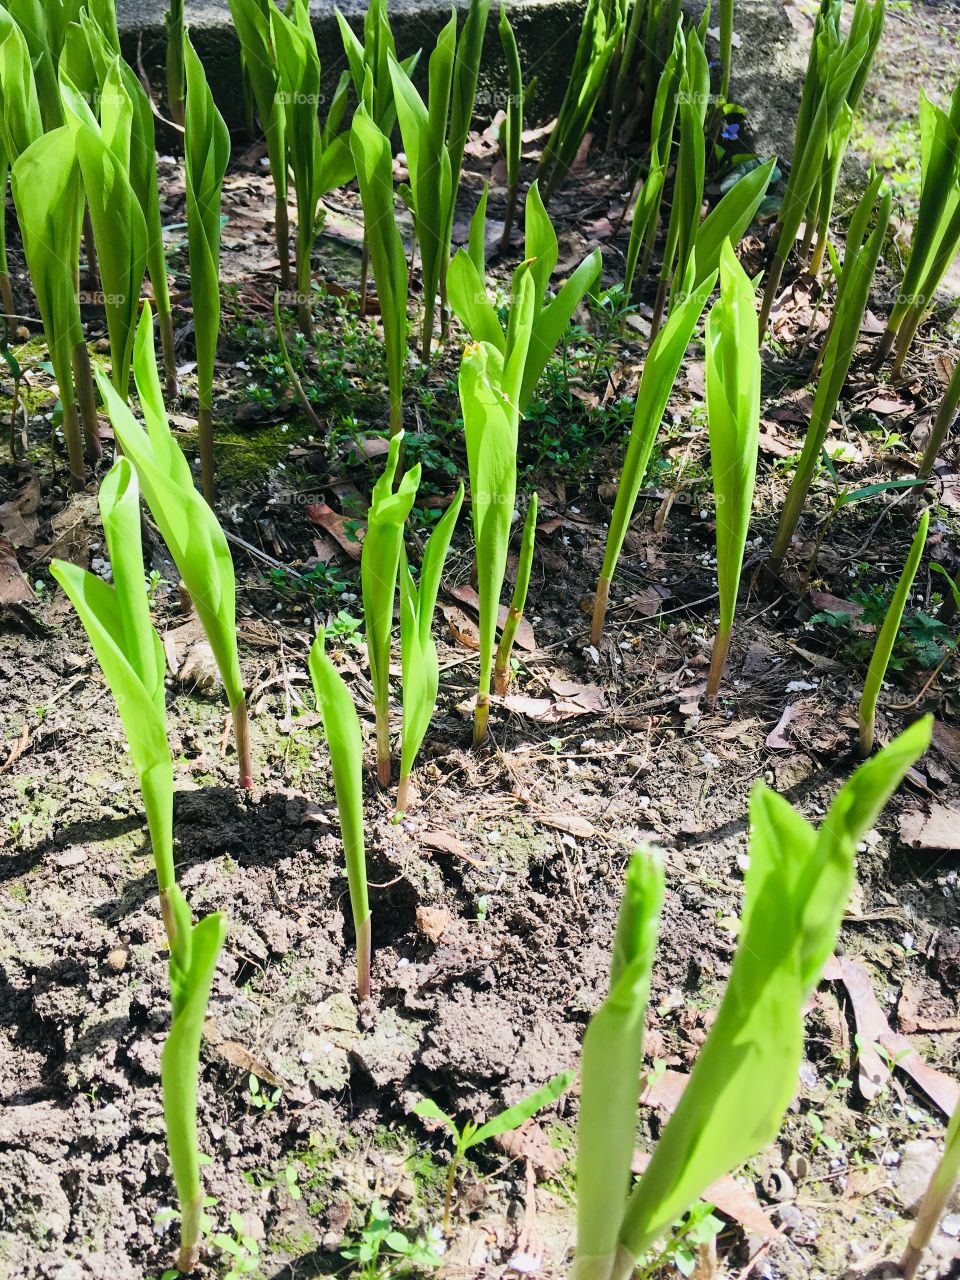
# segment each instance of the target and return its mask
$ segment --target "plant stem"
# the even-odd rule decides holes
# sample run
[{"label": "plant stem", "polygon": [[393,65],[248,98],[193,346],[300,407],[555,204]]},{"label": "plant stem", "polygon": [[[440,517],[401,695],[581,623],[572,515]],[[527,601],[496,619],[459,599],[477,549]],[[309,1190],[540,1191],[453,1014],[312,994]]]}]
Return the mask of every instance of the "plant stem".
[{"label": "plant stem", "polygon": [[517,630],[523,617],[523,610],[510,606],[496,654],[493,678],[494,692],[501,696],[506,694],[510,679],[509,662]]},{"label": "plant stem", "polygon": [[168,307],[161,311],[158,307],[158,317],[165,377],[165,392],[168,400],[174,400],[178,395],[178,384],[172,311]]},{"label": "plant stem", "polygon": [[761,348],[765,339],[767,326],[771,310],[779,287],[784,265],[784,261],[774,253],[770,266],[762,303],[758,324]]},{"label": "plant stem", "polygon": [[887,327],[884,332],[878,345],[876,357],[876,367],[880,367],[889,355],[894,345],[897,333],[897,327],[892,327],[889,321]]},{"label": "plant stem", "polygon": [[731,636],[731,628],[719,629],[714,642],[705,697],[707,707],[712,709],[715,703],[727,659]]},{"label": "plant stem", "polygon": [[950,427],[954,422],[960,400],[960,359],[958,361],[942,401],[928,439],[917,474],[918,478],[925,478],[929,476]]},{"label": "plant stem", "polygon": [[357,934],[357,983],[358,999],[362,1001],[370,998],[371,989],[372,921],[369,912]]},{"label": "plant stem", "polygon": [[442,1228],[445,1235],[449,1235],[452,1207],[452,1200],[456,1174],[460,1164],[461,1155],[457,1151],[452,1158],[446,1183],[442,1223]]},{"label": "plant stem", "polygon": [[8,270],[0,271],[0,304],[2,304],[4,315],[8,318],[12,317],[14,313],[14,303],[10,276]]},{"label": "plant stem", "polygon": [[591,643],[595,646],[599,644],[602,637],[608,603],[611,579],[601,576],[598,581],[595,596],[591,627]]},{"label": "plant stem", "polygon": [[389,787],[391,780],[391,759],[388,712],[386,707],[376,707],[376,739],[377,771],[378,783],[383,788]]},{"label": "plant stem", "polygon": [[275,240],[280,267],[280,287],[283,292],[289,292],[291,280],[290,269],[290,247],[289,216],[286,199],[286,192],[277,195],[275,201]]},{"label": "plant stem", "polygon": [[947,1147],[934,1173],[920,1206],[914,1228],[900,1264],[903,1280],[913,1280],[925,1250],[956,1185],[960,1160],[960,1151],[955,1140],[951,1145],[951,1135],[948,1129]]},{"label": "plant stem", "polygon": [[518,181],[513,181],[508,190],[507,207],[505,212],[504,227],[499,246],[500,253],[504,254],[508,249],[515,216],[518,196]]},{"label": "plant stem", "polygon": [[662,322],[669,284],[666,278],[660,277],[654,308],[649,341],[651,346],[659,331]]},{"label": "plant stem", "polygon": [[181,1234],[180,1247],[176,1263],[177,1271],[188,1275],[196,1268],[200,1255],[200,1226],[203,1204],[202,1188],[195,1198],[181,1205]]},{"label": "plant stem", "polygon": [[488,732],[489,714],[490,706],[489,693],[479,693],[475,709],[473,735],[473,747],[479,747],[486,740]]},{"label": "plant stem", "polygon": [[214,460],[212,407],[201,405],[198,414],[198,431],[201,466],[202,492],[209,505],[213,505],[215,492],[214,477]]},{"label": "plant stem", "polygon": [[239,780],[241,788],[250,789],[253,785],[253,779],[248,707],[245,695],[235,706],[231,708],[239,770]]},{"label": "plant stem", "polygon": [[99,434],[99,426],[96,403],[96,398],[89,352],[84,341],[80,341],[74,347],[72,360],[77,404],[82,425],[87,455],[91,462],[95,462],[101,457],[102,449]]},{"label": "plant stem", "polygon": [[396,801],[396,812],[401,813],[406,811],[408,805],[410,778],[408,773],[406,776],[401,776],[398,786]]},{"label": "plant stem", "polygon": [[864,759],[868,758],[873,751],[875,732],[875,715],[872,711],[868,717],[860,716],[858,750],[859,756]]},{"label": "plant stem", "polygon": [[75,491],[80,491],[84,488],[85,478],[83,460],[82,440],[76,402],[72,397],[69,402],[63,401],[63,430],[67,444],[70,475],[70,487]]},{"label": "plant stem", "polygon": [[369,271],[369,244],[364,234],[361,255],[361,263],[359,313],[359,320],[365,320],[367,311],[367,290]]}]

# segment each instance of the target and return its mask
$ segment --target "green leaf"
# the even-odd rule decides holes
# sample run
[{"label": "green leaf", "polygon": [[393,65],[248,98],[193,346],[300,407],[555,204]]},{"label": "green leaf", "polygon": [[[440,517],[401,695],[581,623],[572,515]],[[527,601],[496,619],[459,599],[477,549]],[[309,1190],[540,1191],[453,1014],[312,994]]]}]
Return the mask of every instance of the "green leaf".
[{"label": "green leaf", "polygon": [[545,1084],[513,1106],[506,1109],[477,1129],[464,1148],[469,1149],[486,1141],[493,1137],[515,1130],[545,1107],[557,1100],[569,1087],[576,1075],[574,1071],[568,1070],[557,1074]]}]

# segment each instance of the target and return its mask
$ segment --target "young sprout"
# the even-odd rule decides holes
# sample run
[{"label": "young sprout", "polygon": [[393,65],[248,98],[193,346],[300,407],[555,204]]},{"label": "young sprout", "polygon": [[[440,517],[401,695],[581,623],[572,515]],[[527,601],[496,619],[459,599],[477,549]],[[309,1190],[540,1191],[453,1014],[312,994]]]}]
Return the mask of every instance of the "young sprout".
[{"label": "young sprout", "polygon": [[720,297],[708,316],[705,338],[706,392],[712,471],[716,504],[716,529],[720,625],[715,639],[706,691],[707,705],[713,706],[727,659],[754,492],[759,440],[760,379],[761,371],[756,339],[755,290],[727,241],[721,253],[720,274]]},{"label": "young sprout", "polygon": [[931,473],[950,428],[955,425],[960,399],[960,359],[955,364],[947,389],[944,394],[935,420],[930,432],[917,473],[918,478],[927,478]]},{"label": "young sprout", "polygon": [[84,440],[88,456],[94,460],[101,454],[95,400],[90,374],[90,363],[82,328],[75,279],[79,254],[84,201],[77,151],[69,127],[61,126],[41,135],[18,156],[11,169],[11,186],[21,232],[25,257],[36,297],[63,410],[63,429],[68,451],[71,486],[80,490],[84,484]]},{"label": "young sprout", "polygon": [[210,914],[193,925],[189,907],[179,890],[173,889],[172,900],[175,923],[168,966],[172,1012],[172,1021],[161,1056],[161,1079],[168,1151],[181,1211],[181,1239],[176,1265],[180,1272],[190,1274],[199,1260],[202,1214],[204,1199],[200,1175],[197,1127],[197,1100],[200,1044],[216,963],[226,932],[226,916],[219,912]]},{"label": "young sprout", "polygon": [[802,451],[789,488],[768,563],[773,573],[778,573],[792,540],[821,456],[830,426],[860,335],[860,327],[892,209],[892,195],[886,192],[880,200],[873,233],[866,232],[882,181],[882,175],[873,175],[850,221],[843,264],[839,272],[836,298],[829,328],[818,361],[816,391]]},{"label": "young sprout", "polygon": [[480,666],[473,739],[477,747],[487,736],[496,629],[516,495],[519,410],[522,384],[531,338],[536,300],[536,288],[530,264],[523,264],[515,274],[509,323],[504,353],[487,341],[467,345],[461,362],[458,385],[466,439],[480,606],[479,628]]},{"label": "young sprout", "polygon": [[652,343],[642,371],[630,436],[608,533],[603,562],[596,589],[591,631],[591,643],[598,645],[602,636],[610,588],[665,409],[682,360],[697,323],[716,282],[715,271],[682,303],[675,308]]},{"label": "young sprout", "polygon": [[[20,28],[9,12],[0,7],[0,157],[2,161],[2,192],[6,192],[9,166],[43,131],[36,86],[29,50]],[[14,314],[14,304],[8,267],[6,239],[6,200],[0,204],[0,302],[7,317]]]},{"label": "young sprout", "polygon": [[274,210],[275,240],[280,267],[280,288],[284,293],[290,290],[290,261],[286,140],[286,120],[270,18],[270,7],[262,0],[229,0],[230,11],[241,46],[244,61],[266,145],[269,165],[274,187]]},{"label": "young sprout", "polygon": [[164,15],[164,23],[166,31],[166,82],[168,107],[172,121],[183,128],[185,121],[185,94],[187,79],[184,60],[186,35],[184,20],[184,0],[169,0],[169,8]]},{"label": "young sprout", "polygon": [[432,633],[432,625],[441,576],[451,540],[463,502],[464,492],[462,481],[457,493],[427,541],[422,558],[419,583],[415,584],[405,554],[401,553],[400,576],[400,596],[403,726],[402,731],[400,777],[397,798],[397,810],[402,813],[407,808],[410,779],[415,761],[435,708],[439,682],[437,650]]},{"label": "young sprout", "polygon": [[510,661],[515,638],[523,616],[532,568],[536,529],[538,496],[535,491],[530,497],[523,529],[513,596],[496,654],[494,667],[493,684],[494,691],[501,696],[506,694],[510,679]]},{"label": "young sprout", "polygon": [[913,1280],[918,1270],[924,1252],[960,1178],[960,1102],[955,1107],[948,1126],[943,1154],[934,1172],[918,1211],[914,1228],[900,1265],[903,1280]]},{"label": "young sprout", "polygon": [[50,571],[76,609],[116,702],[143,798],[157,878],[161,910],[168,937],[172,939],[174,922],[171,896],[175,889],[172,825],[173,815],[173,767],[166,734],[165,659],[162,643],[150,617],[141,544],[139,492],[134,468],[126,457],[119,458],[104,478],[99,489],[99,505],[113,580],[112,586],[83,568],[55,558]]},{"label": "young sprout", "polygon": [[144,497],[181,576],[209,642],[224,685],[233,720],[241,787],[253,786],[247,705],[237,651],[234,568],[226,538],[210,506],[195,489],[191,469],[170,431],[160,386],[153,340],[152,311],[146,305],[137,332],[134,357],[135,380],[147,427],[145,432],[105,377],[98,371],[98,383],[119,444],[134,465]]},{"label": "young sprout", "polygon": [[362,733],[354,702],[346,685],[325,652],[325,635],[321,628],[312,646],[309,659],[309,668],[330,752],[355,932],[357,953],[357,982],[358,998],[365,1001],[370,995],[371,942],[371,914],[369,905],[365,853],[362,784]]},{"label": "young sprout", "polygon": [[220,212],[222,185],[230,155],[230,139],[226,124],[216,107],[200,60],[188,36],[184,35],[184,53],[187,89],[184,144],[190,277],[196,345],[198,393],[198,428],[203,494],[209,504],[214,500],[214,451],[212,405],[213,381],[220,322],[219,268],[221,235]]},{"label": "young sprout", "polygon": [[929,511],[924,511],[882,625],[878,633],[866,677],[858,711],[859,723],[859,754],[865,758],[871,754],[874,744],[876,708],[878,697],[894,647],[909,594],[919,566],[926,540],[929,522]]},{"label": "young sprout", "polygon": [[388,138],[372,119],[365,103],[361,102],[354,115],[351,130],[351,143],[364,214],[364,242],[371,261],[380,306],[386,352],[390,406],[390,431],[395,436],[403,431],[403,388],[408,326],[407,308],[408,278],[405,250],[395,220],[391,146]]},{"label": "young sprout", "polygon": [[142,208],[130,180],[131,137],[133,122],[133,104],[123,84],[119,58],[115,58],[104,80],[99,123],[76,85],[69,79],[61,59],[60,82],[67,126],[71,130],[79,163],[97,251],[111,353],[113,384],[125,400],[129,393],[129,376],[139,311],[140,293],[146,270],[147,230]]},{"label": "young sprout", "polygon": [[525,91],[522,76],[522,71],[516,38],[501,0],[498,34],[506,65],[508,98],[505,116],[501,131],[500,139],[506,167],[507,185],[507,202],[500,245],[501,254],[507,251],[515,219],[520,176]]},{"label": "young sprout", "polygon": [[421,470],[420,464],[404,473],[394,492],[395,479],[403,440],[402,432],[391,437],[385,468],[373,489],[361,557],[361,577],[367,648],[373,686],[376,723],[377,775],[381,787],[390,786],[391,764],[389,718],[389,673],[395,598],[403,544],[404,526],[413,506],[420,480]]},{"label": "young sprout", "polygon": [[751,792],[749,861],[737,949],[720,1008],[678,1104],[657,1142],[646,1170],[631,1191],[631,1170],[641,1075],[643,1025],[662,889],[662,873],[648,855],[635,855],[615,936],[609,993],[591,1021],[584,1042],[577,1172],[578,1235],[573,1280],[629,1280],[639,1259],[717,1179],[737,1168],[773,1141],[795,1090],[803,1049],[803,1010],[834,947],[855,876],[855,848],[907,771],[929,745],[933,718],[927,717],[909,728],[876,758],[862,765],[838,794],[818,831],[786,801],[759,782]]},{"label": "young sprout", "polygon": [[570,1085],[576,1073],[569,1070],[556,1075],[540,1088],[516,1104],[499,1113],[482,1126],[468,1119],[461,1130],[455,1120],[430,1099],[423,1098],[413,1105],[413,1112],[424,1119],[438,1121],[449,1130],[454,1139],[455,1147],[448,1171],[443,1212],[443,1231],[449,1234],[453,1192],[457,1173],[467,1152],[491,1138],[516,1130],[538,1112],[558,1099]]}]

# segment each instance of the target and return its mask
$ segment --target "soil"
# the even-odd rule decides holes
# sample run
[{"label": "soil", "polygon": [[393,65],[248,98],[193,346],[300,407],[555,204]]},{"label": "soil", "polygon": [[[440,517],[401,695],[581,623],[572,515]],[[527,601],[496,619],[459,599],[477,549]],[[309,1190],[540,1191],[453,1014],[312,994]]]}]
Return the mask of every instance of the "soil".
[{"label": "soil", "polygon": [[[442,675],[439,705],[417,769],[415,803],[400,821],[369,774],[366,811],[374,938],[373,999],[357,1007],[350,916],[329,761],[305,668],[317,623],[335,621],[330,650],[353,690],[372,747],[371,689],[360,635],[356,543],[387,417],[376,325],[355,321],[360,221],[355,193],[336,195],[317,252],[317,342],[289,341],[327,435],[319,441],[278,365],[272,315],[271,194],[258,151],[238,152],[224,192],[224,316],[217,401],[220,517],[236,551],[242,662],[253,705],[254,791],[240,794],[222,699],[181,607],[175,571],[148,520],[146,545],[156,623],[178,660],[169,693],[178,877],[196,915],[223,908],[230,920],[204,1033],[199,1125],[211,1225],[201,1276],[296,1280],[331,1274],[379,1275],[343,1258],[379,1200],[409,1239],[437,1231],[451,1144],[411,1110],[426,1095],[457,1117],[486,1118],[577,1062],[583,1030],[604,991],[624,865],[638,843],[663,849],[668,887],[647,1029],[652,1085],[639,1112],[638,1147],[648,1151],[670,1109],[667,1083],[689,1070],[713,1019],[734,949],[747,845],[746,798],[761,777],[815,819],[855,766],[856,707],[870,620],[831,626],[897,577],[916,521],[908,490],[880,493],[844,507],[825,528],[833,497],[827,475],[818,482],[782,582],[757,578],[807,420],[810,366],[829,307],[814,315],[810,280],[788,278],[765,356],[761,463],[744,587],[725,688],[714,712],[701,702],[717,609],[701,345],[687,354],[619,570],[603,645],[589,645],[588,618],[648,327],[649,305],[622,336],[586,307],[521,445],[524,489],[538,489],[541,512],[528,612],[534,646],[521,650],[510,699],[495,706],[490,747],[469,749],[473,678],[469,520],[463,518],[446,570],[437,627]],[[164,1147],[158,1061],[169,1018],[164,943],[140,803],[115,709],[78,622],[47,572],[53,554],[102,567],[102,540],[92,494],[67,497],[62,461],[51,471],[49,378],[29,371],[24,456],[3,466],[3,528],[35,597],[0,611],[0,1275],[6,1280],[142,1280],[163,1275],[175,1252],[174,1194]],[[808,1012],[805,1062],[780,1139],[739,1173],[740,1210],[719,1205],[721,1274],[791,1280],[878,1275],[903,1247],[941,1135],[960,1043],[960,671],[942,633],[918,621],[884,695],[877,732],[884,741],[923,709],[937,716],[936,741],[865,841],[837,955],[860,966],[892,1033],[905,1034],[930,1071],[887,1070],[864,1034],[864,1004],[847,967],[830,971]],[[566,1275],[572,1241],[576,1085],[519,1135],[474,1150],[460,1173],[441,1275]],[[835,429],[850,455],[837,469],[852,488],[909,474],[958,349],[947,303],[924,329],[900,384],[875,374],[866,342],[848,378]],[[608,285],[622,272],[625,160],[590,154],[550,207],[561,236],[559,276],[599,243]],[[411,370],[408,448],[424,464],[423,519],[441,509],[465,467],[454,382],[460,340],[451,338],[428,374]],[[934,560],[957,576],[960,482],[956,438],[946,446],[931,490],[932,530],[909,613],[951,626]],[[189,457],[195,453],[192,333],[183,247],[172,243],[183,392],[171,418]],[[456,237],[462,240],[484,176],[498,178],[493,138],[471,139]],[[937,1235],[924,1276],[959,1275],[955,1215]],[[173,161],[164,162],[165,223],[182,222],[183,184]],[[913,8],[905,18],[960,28],[953,10]],[[679,1253],[651,1257],[644,1276],[674,1276]],[[753,271],[763,262],[764,227],[741,250]],[[25,317],[32,307],[14,245],[15,284]],[[498,238],[503,189],[493,187],[489,231]],[[88,309],[90,341],[103,338],[103,314]],[[43,351],[26,324],[20,360]],[[960,65],[955,39],[944,51],[948,80]],[[883,275],[868,320],[882,313]]]}]

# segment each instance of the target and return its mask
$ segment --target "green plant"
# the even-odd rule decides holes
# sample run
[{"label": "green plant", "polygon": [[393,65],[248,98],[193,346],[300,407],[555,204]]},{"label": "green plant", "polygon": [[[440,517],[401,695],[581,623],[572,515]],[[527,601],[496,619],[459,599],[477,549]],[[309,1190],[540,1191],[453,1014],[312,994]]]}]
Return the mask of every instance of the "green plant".
[{"label": "green plant", "polygon": [[322,196],[353,178],[355,172],[348,133],[337,133],[347,104],[348,73],[344,71],[333,94],[323,129],[319,123],[318,108],[321,98],[321,67],[309,11],[309,0],[294,0],[287,14],[271,6],[271,22],[285,116],[285,136],[296,198],[297,226],[295,249],[297,310],[300,327],[306,336],[312,335],[311,278],[311,254],[320,225],[320,201]]},{"label": "green plant", "polygon": [[255,1109],[268,1113],[276,1107],[282,1095],[282,1088],[278,1087],[269,1092],[261,1088],[260,1081],[256,1075],[249,1073],[247,1085],[249,1105]]},{"label": "green plant", "polygon": [[372,118],[365,103],[361,102],[354,115],[351,130],[351,143],[364,214],[364,241],[371,260],[381,311],[387,362],[390,403],[390,431],[395,436],[403,431],[403,389],[408,323],[407,311],[408,277],[404,247],[395,221],[391,147],[389,140]]},{"label": "green plant", "polygon": [[221,676],[233,719],[241,787],[253,786],[247,706],[237,651],[234,568],[227,541],[212,509],[196,491],[190,467],[172,435],[163,402],[154,349],[151,308],[146,305],[136,335],[134,359],[135,380],[147,428],[145,432],[105,377],[98,371],[98,383],[119,444],[136,469],[140,486],[154,519],[171,554],[205,632]]},{"label": "green plant", "polygon": [[518,48],[515,35],[501,0],[498,34],[507,69],[507,105],[500,136],[500,140],[506,168],[507,190],[507,202],[500,245],[501,254],[507,251],[515,219],[519,187],[524,111],[525,91]]},{"label": "green plant", "polygon": [[873,654],[868,668],[858,712],[859,722],[859,749],[861,757],[868,757],[873,750],[876,706],[878,697],[900,626],[904,610],[920,561],[926,540],[929,522],[929,511],[924,511],[882,625],[879,630]]},{"label": "green plant", "polygon": [[187,86],[184,145],[190,273],[196,348],[198,392],[198,427],[203,494],[212,505],[215,490],[212,405],[213,379],[220,323],[219,267],[221,226],[220,211],[222,186],[230,154],[230,139],[226,124],[216,107],[200,60],[189,38],[184,35],[184,54]]},{"label": "green plant", "polygon": [[[797,122],[792,163],[771,247],[771,256],[759,322],[761,342],[785,264],[802,223],[806,220],[805,249],[809,246],[816,229],[822,194],[829,192],[830,204],[852,121],[852,113],[863,87],[883,21],[883,0],[857,0],[847,36],[841,33],[842,0],[822,0],[815,24]],[[821,236],[825,237],[829,226],[821,226]]]},{"label": "green plant", "polygon": [[371,935],[371,917],[368,895],[365,854],[362,785],[362,732],[354,703],[347,686],[325,653],[325,631],[320,630],[310,651],[309,668],[330,751],[356,940],[358,999],[363,1000],[370,996]]},{"label": "green plant", "polygon": [[229,1214],[229,1224],[232,1233],[218,1232],[212,1236],[211,1243],[217,1248],[227,1261],[227,1268],[222,1276],[222,1280],[238,1280],[257,1271],[260,1265],[260,1245],[256,1238],[250,1235],[242,1214],[235,1210]]},{"label": "green plant", "polygon": [[164,24],[166,32],[166,83],[168,108],[173,122],[182,127],[185,123],[185,91],[187,91],[187,73],[185,65],[185,43],[187,39],[184,21],[184,0],[169,0],[169,7],[164,16]]},{"label": "green plant", "polygon": [[[600,277],[602,263],[599,251],[594,250],[577,267],[554,297],[547,302],[548,285],[558,258],[557,237],[535,182],[527,193],[525,201],[525,263],[521,269],[524,278],[528,273],[534,286],[532,324],[519,393],[518,409],[521,415],[526,412],[545,368],[565,332],[578,305]],[[459,249],[451,262],[448,282],[451,307],[474,341],[492,345],[505,357],[518,291],[515,275],[506,331],[487,293],[484,279],[483,232],[486,201],[484,197],[472,219],[469,249]]]},{"label": "green plant", "polygon": [[555,189],[567,174],[588,129],[609,71],[624,34],[624,19],[619,5],[612,7],[603,0],[588,0],[582,22],[581,31],[565,94],[554,126],[544,148],[537,172],[537,178],[542,191],[544,202],[548,203]]},{"label": "green plant", "polygon": [[[41,0],[7,0],[7,9],[25,37],[34,74],[44,130],[51,131],[64,124],[62,106],[58,89],[56,68],[59,60],[64,26],[56,20],[59,7]],[[73,12],[72,8],[68,6],[66,12]]]},{"label": "green plant", "polygon": [[467,17],[458,41],[456,12],[441,31],[429,60],[429,103],[424,102],[408,74],[392,55],[388,60],[410,182],[400,188],[401,194],[413,214],[417,243],[420,249],[424,304],[421,350],[423,362],[429,364],[433,338],[433,322],[439,294],[442,334],[446,331],[446,283],[455,203],[459,188],[464,147],[473,110],[481,49],[490,0],[470,0]]},{"label": "green plant", "polygon": [[142,793],[155,866],[162,914],[169,939],[173,932],[171,896],[175,888],[173,849],[173,767],[166,734],[165,659],[162,642],[150,619],[141,543],[139,493],[135,473],[129,459],[120,457],[104,478],[99,489],[99,506],[113,577],[113,586],[81,567],[56,559],[51,563],[51,574],[69,597],[86,631],[116,703]]},{"label": "green plant", "polygon": [[243,59],[266,144],[268,160],[274,186],[275,240],[280,267],[280,287],[283,292],[290,291],[290,275],[289,218],[287,207],[288,188],[286,142],[286,120],[271,24],[272,0],[229,0],[231,16],[241,45]]},{"label": "green plant", "polygon": [[720,1008],[680,1099],[637,1185],[630,1191],[645,1014],[663,886],[663,869],[657,856],[638,851],[630,863],[614,942],[609,993],[588,1026],[583,1047],[577,1165],[577,1243],[573,1280],[628,1280],[642,1254],[671,1227],[714,1180],[736,1168],[773,1140],[794,1091],[803,1049],[803,1009],[834,946],[855,875],[855,848],[909,768],[929,744],[932,720],[928,717],[910,727],[879,756],[860,767],[836,797],[818,831],[762,782],[751,791],[749,860],[737,950]]},{"label": "green plant", "polygon": [[707,318],[705,341],[706,391],[712,472],[716,502],[716,529],[720,624],[715,639],[706,690],[707,704],[713,706],[726,662],[732,630],[754,491],[759,441],[760,385],[761,370],[756,340],[755,290],[727,241],[721,253],[720,297]]},{"label": "green plant", "polygon": [[873,232],[868,234],[868,223],[875,206],[882,180],[880,175],[873,175],[850,220],[843,264],[837,273],[837,291],[832,317],[815,374],[820,373],[802,451],[786,498],[769,560],[772,572],[778,572],[792,540],[812,482],[816,473],[825,441],[860,335],[860,326],[892,210],[892,197],[888,192],[881,197]]},{"label": "green plant", "polygon": [[948,112],[936,107],[920,89],[921,159],[922,163],[920,201],[904,276],[878,350],[878,362],[884,360],[896,343],[894,373],[899,372],[914,336],[928,310],[938,286],[960,247],[960,86],[959,82],[952,95]]},{"label": "green plant", "polygon": [[409,783],[415,761],[434,711],[439,683],[439,671],[436,645],[431,631],[442,571],[463,502],[464,490],[462,480],[455,497],[429,537],[422,555],[419,583],[415,583],[401,542],[400,597],[403,726],[402,730],[400,778],[397,796],[397,811],[406,810]]},{"label": "green plant", "polygon": [[442,1257],[436,1246],[438,1242],[429,1237],[418,1236],[414,1239],[393,1227],[389,1210],[380,1199],[374,1199],[366,1226],[361,1230],[360,1239],[341,1250],[341,1256],[359,1264],[358,1276],[366,1280],[390,1280],[394,1277],[426,1270],[432,1270],[441,1265]]},{"label": "green plant", "polygon": [[84,444],[91,460],[100,456],[100,441],[88,353],[83,334],[75,281],[80,245],[84,203],[80,169],[71,130],[64,125],[41,135],[21,152],[11,167],[11,185],[26,258],[63,407],[63,429],[68,451],[71,486],[81,490],[84,483]]},{"label": "green plant", "polygon": [[494,1137],[517,1129],[541,1110],[558,1099],[568,1088],[576,1073],[568,1070],[555,1075],[548,1082],[513,1106],[507,1108],[482,1125],[470,1120],[465,1121],[462,1129],[457,1126],[455,1120],[430,1099],[423,1098],[414,1104],[413,1112],[422,1118],[437,1121],[447,1128],[453,1137],[455,1145],[447,1176],[443,1215],[443,1230],[449,1232],[453,1191],[457,1172],[464,1158],[470,1150]]},{"label": "green plant", "polygon": [[78,87],[69,79],[61,62],[60,83],[67,125],[73,136],[97,250],[111,352],[113,383],[124,400],[129,395],[129,378],[140,300],[140,292],[146,271],[147,255],[147,230],[144,215],[130,178],[131,144],[134,108],[121,76],[120,61],[117,57],[104,77],[99,124]]},{"label": "green plant", "polygon": [[661,423],[663,414],[687,346],[716,281],[715,272],[674,309],[652,343],[643,367],[628,445],[609,528],[602,567],[596,589],[591,631],[592,644],[599,644],[602,634],[611,584]]},{"label": "green plant", "polygon": [[480,607],[479,626],[480,669],[474,723],[474,746],[484,742],[488,728],[490,693],[498,613],[516,497],[519,408],[521,389],[531,339],[536,303],[536,287],[531,267],[525,262],[514,275],[512,302],[504,351],[488,341],[468,344],[462,357],[458,384],[466,439]]},{"label": "green plant", "polygon": [[413,506],[420,480],[421,468],[419,464],[404,473],[394,490],[403,439],[403,432],[392,436],[384,470],[373,488],[361,558],[361,576],[367,648],[373,686],[376,727],[377,774],[381,787],[389,787],[391,776],[389,717],[389,673],[394,607],[403,543],[404,526]]},{"label": "green plant", "polygon": [[538,504],[538,495],[534,491],[530,497],[522,533],[514,591],[495,657],[493,680],[494,691],[499,695],[505,695],[509,684],[511,655],[518,628],[522,620],[531,574],[535,541]]},{"label": "green plant", "polygon": [[944,1152],[932,1176],[916,1217],[916,1221],[900,1265],[903,1280],[912,1280],[918,1270],[924,1252],[960,1178],[960,1103],[954,1109],[947,1128]]},{"label": "green plant", "polygon": [[[5,9],[0,8],[0,180],[0,188],[5,195],[10,165],[43,131],[35,81],[28,47],[19,26]],[[7,316],[14,315],[14,305],[7,258],[5,197],[0,204],[0,301]]]},{"label": "green plant", "polygon": [[218,912],[206,916],[194,926],[187,902],[176,888],[170,894],[174,924],[169,963],[172,1021],[161,1056],[161,1077],[164,1113],[171,1167],[181,1210],[181,1238],[177,1269],[188,1274],[197,1265],[204,1203],[200,1174],[197,1133],[197,1084],[201,1036],[217,959],[226,933],[226,917]]},{"label": "green plant", "polygon": [[948,432],[955,423],[960,402],[960,359],[955,365],[947,388],[943,395],[935,420],[928,437],[917,473],[918,478],[926,478],[930,476]]}]

